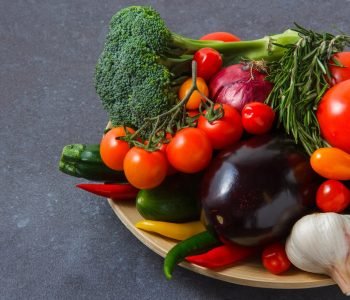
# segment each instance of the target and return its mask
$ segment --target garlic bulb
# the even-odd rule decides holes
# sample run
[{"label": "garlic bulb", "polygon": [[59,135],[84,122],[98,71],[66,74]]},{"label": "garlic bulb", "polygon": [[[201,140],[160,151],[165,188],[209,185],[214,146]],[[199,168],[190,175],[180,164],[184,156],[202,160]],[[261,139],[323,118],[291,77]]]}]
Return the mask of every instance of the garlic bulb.
[{"label": "garlic bulb", "polygon": [[305,216],[298,221],[294,226],[286,244],[286,253],[291,262],[297,267],[305,271],[330,275],[339,286],[345,295],[350,296],[350,215],[342,215],[334,213],[317,213]]}]

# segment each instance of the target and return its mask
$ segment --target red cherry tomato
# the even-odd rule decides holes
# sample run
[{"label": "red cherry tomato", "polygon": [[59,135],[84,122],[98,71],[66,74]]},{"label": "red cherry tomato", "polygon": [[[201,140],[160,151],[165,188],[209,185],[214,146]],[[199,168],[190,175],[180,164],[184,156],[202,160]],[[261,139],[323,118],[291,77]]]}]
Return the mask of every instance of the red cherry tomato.
[{"label": "red cherry tomato", "polygon": [[291,264],[286,254],[285,247],[283,244],[279,243],[275,243],[268,246],[263,250],[262,257],[262,261],[265,268],[269,271],[274,274],[278,274],[282,273],[286,271],[290,268]]},{"label": "red cherry tomato", "polygon": [[166,151],[168,160],[173,167],[178,170],[185,173],[195,173],[200,171],[204,169],[209,163],[211,159],[212,155],[212,147],[209,139],[205,133],[201,130],[196,128],[185,128],[177,132],[175,136],[168,145]]},{"label": "red cherry tomato", "polygon": [[[111,169],[120,171],[123,170],[123,163],[125,156],[130,149],[130,148],[127,142],[119,139],[118,138],[126,135],[123,127],[116,127],[108,131],[103,137],[100,144],[100,152],[101,158],[106,165]],[[127,128],[127,132],[134,133],[134,130],[130,128]]]},{"label": "red cherry tomato", "polygon": [[252,102],[245,105],[242,111],[242,121],[244,129],[249,133],[257,135],[263,134],[269,132],[272,127],[275,117],[275,113],[271,107],[263,103],[257,102]]},{"label": "red cherry tomato", "polygon": [[[350,52],[339,52],[332,56],[332,57],[329,64],[329,69],[332,76],[331,84],[334,85],[340,82],[350,79]],[[332,61],[332,59],[334,59],[338,61],[344,67],[339,67],[335,65]]]},{"label": "red cherry tomato", "polygon": [[195,53],[193,58],[197,63],[197,75],[207,81],[214,75],[219,71],[222,65],[222,58],[219,52],[214,49],[210,48],[202,48]]},{"label": "red cherry tomato", "polygon": [[[166,157],[166,151],[168,144],[171,141],[172,137],[173,136],[169,133],[166,134],[166,138],[169,142],[168,143],[163,143],[160,147],[159,151],[163,152]],[[167,159],[167,175],[169,176],[174,174],[178,172],[169,162]]]},{"label": "red cherry tomato", "polygon": [[336,180],[328,180],[323,182],[318,189],[316,196],[316,203],[319,209],[324,212],[332,212],[339,213],[346,209],[350,203],[350,192],[346,186],[340,182]]},{"label": "red cherry tomato", "polygon": [[322,136],[327,142],[333,146],[350,153],[350,87],[350,79],[337,84],[328,90],[322,98],[316,112],[317,118],[321,131]]},{"label": "red cherry tomato", "polygon": [[126,155],[124,161],[124,169],[125,175],[130,184],[140,189],[149,189],[153,188],[157,186],[165,179],[167,172],[167,163],[166,158],[163,152],[159,151],[149,152],[147,150],[137,147],[132,147]]},{"label": "red cherry tomato", "polygon": [[[212,122],[208,121],[206,117],[202,115],[199,118],[197,127],[202,130],[206,133],[214,149],[221,149],[237,142],[241,138],[243,131],[242,121],[239,112],[234,108],[226,104],[223,104],[222,107],[224,111],[224,115],[223,117]],[[216,103],[215,107],[216,109],[221,106]],[[204,114],[208,113],[205,110]]]},{"label": "red cherry tomato", "polygon": [[226,42],[235,42],[240,41],[240,38],[233,34],[226,32],[215,32],[204,35],[199,39],[201,40],[214,40]]}]

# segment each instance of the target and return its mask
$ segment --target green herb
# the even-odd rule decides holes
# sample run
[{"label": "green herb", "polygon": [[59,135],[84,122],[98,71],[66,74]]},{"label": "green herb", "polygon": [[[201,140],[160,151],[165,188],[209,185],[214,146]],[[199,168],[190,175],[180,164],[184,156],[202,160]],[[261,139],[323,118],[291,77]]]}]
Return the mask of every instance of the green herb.
[{"label": "green herb", "polygon": [[287,133],[292,135],[297,143],[301,144],[309,154],[318,148],[328,146],[325,140],[322,139],[317,119],[315,114],[320,100],[329,86],[327,81],[330,81],[331,77],[328,66],[332,55],[343,50],[346,46],[350,44],[350,36],[344,35],[333,35],[329,33],[318,33],[295,24],[296,28],[295,31],[299,33],[300,39],[296,44],[284,45],[277,45],[287,49],[280,60],[273,62],[269,64],[269,74],[268,79],[274,83],[274,87],[266,102],[274,108],[278,114],[279,122],[284,128]]}]

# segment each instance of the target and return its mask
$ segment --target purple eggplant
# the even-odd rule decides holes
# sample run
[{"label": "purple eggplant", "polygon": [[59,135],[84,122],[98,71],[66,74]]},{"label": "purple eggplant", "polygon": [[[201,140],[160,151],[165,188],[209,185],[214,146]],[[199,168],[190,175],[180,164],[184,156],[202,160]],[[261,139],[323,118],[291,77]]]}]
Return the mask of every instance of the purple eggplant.
[{"label": "purple eggplant", "polygon": [[309,163],[309,158],[289,137],[277,135],[265,135],[251,138],[225,150],[219,153],[208,168],[203,178],[200,197],[203,209],[203,218],[207,228],[213,230],[224,240],[248,246],[263,245],[286,236],[290,231],[294,223],[305,214],[310,213],[314,206],[316,191],[321,179],[313,171]]}]

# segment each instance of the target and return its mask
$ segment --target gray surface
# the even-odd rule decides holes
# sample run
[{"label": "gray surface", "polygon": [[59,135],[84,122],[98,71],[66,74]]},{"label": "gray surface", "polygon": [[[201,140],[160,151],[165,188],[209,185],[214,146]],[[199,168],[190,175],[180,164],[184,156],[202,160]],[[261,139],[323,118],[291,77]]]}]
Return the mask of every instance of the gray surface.
[{"label": "gray surface", "polygon": [[[342,299],[343,297],[336,287],[332,287],[304,290],[273,290],[244,287],[213,280],[178,268],[172,281],[167,283],[162,273],[162,259],[145,247],[126,230],[103,199],[91,196],[74,188],[74,184],[80,181],[57,172],[57,164],[62,146],[74,142],[97,143],[107,119],[95,94],[92,80],[95,63],[101,49],[106,31],[106,25],[113,12],[135,2],[123,1],[73,1],[69,0],[51,1],[28,0],[24,1],[0,0],[0,140],[1,144],[0,177],[0,299],[7,299],[206,299]],[[160,12],[174,31],[194,37],[210,31],[221,30],[231,31],[245,39],[258,37],[267,33],[280,32],[296,21],[306,26],[321,30],[336,28],[350,33],[349,17],[350,1],[332,1],[328,4],[321,1],[251,1],[165,1],[150,1]]]}]

